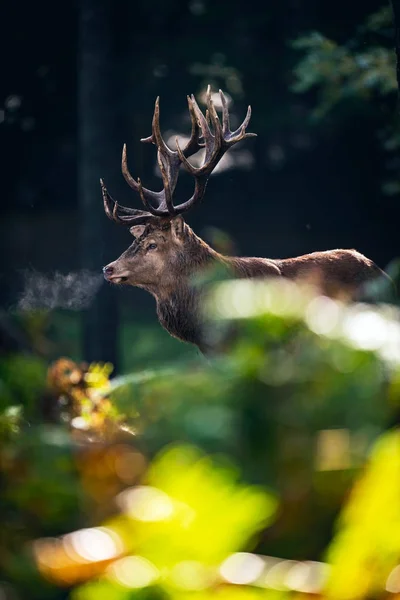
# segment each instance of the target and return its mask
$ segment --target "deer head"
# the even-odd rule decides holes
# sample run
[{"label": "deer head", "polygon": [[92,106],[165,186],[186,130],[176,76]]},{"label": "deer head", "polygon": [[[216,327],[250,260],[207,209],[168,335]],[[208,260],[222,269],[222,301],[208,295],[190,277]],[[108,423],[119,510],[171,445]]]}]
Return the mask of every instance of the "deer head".
[{"label": "deer head", "polygon": [[[125,283],[150,289],[158,284],[173,285],[177,277],[200,260],[202,242],[185,223],[181,216],[203,199],[209,176],[227,150],[236,143],[255,134],[246,132],[252,111],[249,105],[246,117],[238,129],[232,132],[230,128],[227,100],[221,90],[222,124],[219,118],[212,100],[210,85],[207,91],[206,100],[207,110],[204,116],[193,96],[187,97],[192,126],[190,139],[182,150],[176,140],[176,151],[171,150],[163,140],[160,129],[159,98],[156,100],[152,124],[152,135],[140,141],[154,144],[157,148],[157,159],[163,182],[163,190],[155,192],[143,187],[140,179],[135,180],[129,172],[125,144],[122,155],[122,173],[129,186],[139,194],[146,210],[139,210],[122,206],[113,200],[102,181],[101,183],[105,212],[110,219],[129,228],[134,240],[127,250],[116,260],[103,268],[105,278],[112,283]],[[194,177],[194,193],[188,200],[176,205],[173,200],[181,165]],[[196,169],[187,159],[202,148],[206,149],[203,164]]]}]

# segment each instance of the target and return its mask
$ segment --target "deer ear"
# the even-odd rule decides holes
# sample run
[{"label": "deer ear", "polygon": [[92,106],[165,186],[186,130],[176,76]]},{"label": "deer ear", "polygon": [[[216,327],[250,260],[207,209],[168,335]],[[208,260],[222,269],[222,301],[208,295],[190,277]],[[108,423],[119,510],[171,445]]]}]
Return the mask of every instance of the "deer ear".
[{"label": "deer ear", "polygon": [[130,233],[136,238],[140,237],[143,233],[145,229],[146,226],[144,225],[135,225],[130,228]]},{"label": "deer ear", "polygon": [[178,217],[174,217],[171,221],[171,231],[174,237],[181,239],[183,235],[185,228],[185,223],[184,219],[180,216],[176,216]]}]

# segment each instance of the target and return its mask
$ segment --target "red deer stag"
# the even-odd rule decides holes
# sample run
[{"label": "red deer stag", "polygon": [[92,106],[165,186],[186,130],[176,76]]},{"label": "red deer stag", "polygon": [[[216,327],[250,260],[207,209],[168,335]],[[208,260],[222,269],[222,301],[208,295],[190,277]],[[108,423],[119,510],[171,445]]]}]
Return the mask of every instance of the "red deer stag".
[{"label": "red deer stag", "polygon": [[[329,295],[339,288],[349,295],[353,295],[366,282],[384,273],[370,260],[356,251],[339,249],[313,253],[293,258],[277,259],[223,256],[198,237],[181,216],[203,198],[208,180],[213,170],[229,148],[240,141],[256,135],[246,131],[252,113],[249,106],[245,120],[233,133],[230,129],[227,101],[221,90],[222,120],[221,124],[212,100],[210,88],[207,89],[207,109],[205,117],[193,96],[187,98],[191,120],[191,137],[183,149],[176,141],[176,151],[171,150],[162,138],[159,119],[159,99],[156,100],[152,124],[152,136],[140,140],[157,146],[157,159],[164,187],[158,193],[145,188],[139,178],[135,180],[129,172],[125,144],[122,155],[122,173],[129,186],[139,194],[146,211],[121,206],[111,198],[102,180],[101,185],[105,211],[110,219],[129,228],[135,240],[117,260],[102,268],[107,281],[117,284],[126,284],[140,287],[150,292],[156,298],[158,318],[161,324],[170,334],[184,341],[194,343],[201,349],[205,349],[201,334],[200,301],[200,291],[192,285],[194,275],[216,263],[227,267],[234,277],[244,278],[280,276],[292,279],[310,276],[317,271],[322,292]],[[194,177],[194,192],[190,199],[175,205],[173,199],[181,164]],[[198,169],[187,160],[202,148],[206,149],[204,162]]]}]

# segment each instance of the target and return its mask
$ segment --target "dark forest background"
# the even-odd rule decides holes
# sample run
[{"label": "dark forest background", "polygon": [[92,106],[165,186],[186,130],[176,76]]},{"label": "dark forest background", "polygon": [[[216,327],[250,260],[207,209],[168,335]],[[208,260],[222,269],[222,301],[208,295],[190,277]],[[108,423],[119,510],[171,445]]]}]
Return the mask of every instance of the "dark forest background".
[{"label": "dark forest background", "polygon": [[[115,198],[132,207],[141,205],[119,174],[122,143],[127,142],[132,174],[141,176],[149,187],[159,188],[154,149],[138,143],[140,138],[149,135],[155,97],[160,94],[163,132],[188,132],[186,94],[201,95],[207,84],[225,90],[234,100],[230,111],[241,118],[249,102],[254,110],[250,129],[259,135],[243,148],[251,160],[213,176],[204,202],[187,219],[196,232],[215,243],[219,230],[227,233],[241,255],[284,257],[336,247],[356,248],[384,268],[398,253],[399,196],[385,193],[383,186],[388,168],[396,168],[397,162],[385,152],[378,132],[395,117],[395,91],[360,99],[350,95],[319,119],[312,118],[318,101],[318,89],[296,93],[296,68],[305,51],[293,47],[294,40],[316,30],[351,50],[362,23],[373,13],[389,7],[380,1],[322,3],[318,0],[277,0],[266,5],[257,1],[212,3],[205,0],[136,2],[82,0],[62,4],[15,2],[2,6],[1,33],[2,76],[0,82],[0,141],[2,153],[2,211],[0,239],[2,257],[0,299],[3,310],[14,309],[33,281],[32,274],[53,278],[55,273],[80,273],[84,268],[94,277],[130,243],[129,234],[108,221],[102,209],[99,178],[103,177]],[[83,354],[79,339],[85,340],[83,353],[87,359],[117,360],[122,353],[118,323],[135,338],[135,323],[156,323],[153,299],[142,291],[111,289],[104,284],[94,300],[83,312],[84,327],[81,332],[79,312],[53,312],[51,318],[74,338],[64,352]],[[393,31],[389,25],[378,40],[389,48],[393,45]],[[184,198],[191,192],[191,182],[184,174],[178,192]],[[38,307],[49,290],[35,281]],[[360,42],[366,47],[375,41],[373,32]],[[76,287],[85,287],[85,276],[77,276]],[[325,75],[334,78],[335,61]]]}]

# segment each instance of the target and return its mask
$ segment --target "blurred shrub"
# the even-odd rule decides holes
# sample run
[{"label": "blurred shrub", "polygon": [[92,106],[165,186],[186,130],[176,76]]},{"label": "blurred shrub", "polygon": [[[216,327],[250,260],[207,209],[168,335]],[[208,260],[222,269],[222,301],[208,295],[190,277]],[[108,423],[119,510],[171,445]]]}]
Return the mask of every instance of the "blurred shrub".
[{"label": "blurred shrub", "polygon": [[18,354],[16,353],[0,359],[0,410],[4,410],[12,404],[18,404],[24,407],[25,416],[34,416],[37,411],[36,403],[45,389],[46,383],[46,372],[47,368],[46,363],[42,358],[32,355]]},{"label": "blurred shrub", "polygon": [[361,27],[354,33],[354,37],[342,45],[318,32],[313,32],[301,36],[291,43],[294,48],[304,53],[303,57],[298,63],[294,71],[296,80],[292,89],[297,92],[305,92],[313,88],[318,88],[318,105],[313,113],[316,118],[322,117],[338,103],[347,98],[372,99],[375,93],[386,95],[397,90],[395,55],[393,51],[393,18],[391,7],[387,5],[371,15]]},{"label": "blurred shrub", "polygon": [[[358,111],[368,109],[370,102],[378,98],[395,99],[397,90],[396,71],[396,56],[393,50],[394,29],[392,9],[388,4],[372,14],[354,33],[352,38],[341,44],[328,38],[319,32],[313,32],[299,37],[291,45],[303,55],[294,69],[295,81],[292,88],[294,92],[303,93],[316,90],[316,100],[312,118],[317,122],[340,106],[351,105]],[[394,110],[395,101],[389,103],[388,111],[381,102],[379,112],[374,107],[374,113],[379,115],[378,136],[383,148],[388,154],[387,168],[393,171],[392,177],[385,181],[382,188],[384,193],[391,195],[399,193],[400,183],[397,176],[398,164],[395,153],[400,148],[400,124],[398,112]]]},{"label": "blurred shrub", "polygon": [[381,437],[374,446],[365,471],[353,488],[351,495],[339,519],[339,530],[329,548],[327,558],[332,567],[332,572],[327,588],[329,597],[338,598],[353,598],[379,596],[385,588],[390,592],[400,592],[400,570],[398,566],[400,554],[400,511],[399,507],[400,461],[400,431],[393,431]]},{"label": "blurred shrub", "polygon": [[175,361],[161,369],[147,370],[110,380],[108,365],[77,365],[64,358],[50,368],[48,378],[51,401],[58,407],[52,424],[28,425],[12,407],[0,452],[3,492],[0,499],[4,518],[0,550],[3,578],[13,584],[20,597],[61,599],[72,585],[71,598],[161,598],[276,597],[291,594],[324,592],[327,598],[378,598],[386,587],[396,591],[396,567],[400,563],[398,486],[399,444],[397,429],[383,433],[398,422],[400,391],[400,324],[398,308],[390,305],[347,304],[317,295],[314,289],[300,287],[291,282],[223,281],[209,295],[207,309],[210,320],[206,335],[216,349],[229,342],[229,352],[185,365]]}]

